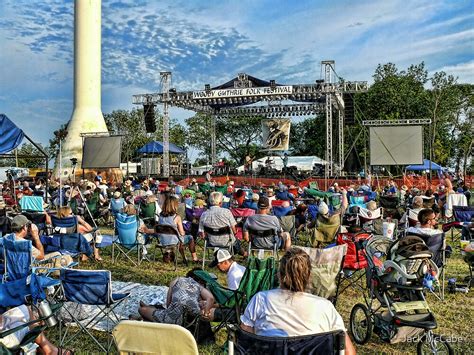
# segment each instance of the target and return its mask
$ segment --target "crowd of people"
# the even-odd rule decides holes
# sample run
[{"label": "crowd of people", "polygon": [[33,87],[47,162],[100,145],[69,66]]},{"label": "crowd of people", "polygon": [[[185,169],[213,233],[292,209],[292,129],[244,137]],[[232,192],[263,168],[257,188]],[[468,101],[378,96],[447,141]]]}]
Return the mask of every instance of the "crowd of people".
[{"label": "crowd of people", "polygon": [[[397,210],[399,222],[404,225],[408,219],[417,219],[418,223],[410,228],[417,233],[429,234],[435,229],[438,218],[444,218],[448,194],[461,194],[469,205],[471,197],[468,186],[454,186],[446,176],[436,190],[421,191],[415,187],[399,186],[392,180],[384,188],[375,189],[369,182],[342,187],[335,183],[325,192],[312,187],[302,187],[280,183],[270,186],[234,186],[232,180],[223,185],[212,181],[201,185],[194,179],[184,186],[175,183],[171,177],[165,184],[153,178],[126,178],[123,183],[108,183],[99,171],[92,181],[82,180],[61,185],[51,179],[47,191],[45,181],[41,179],[32,182],[0,181],[0,209],[21,212],[21,199],[25,196],[46,197],[45,208],[60,218],[77,215],[77,230],[95,247],[93,221],[101,217],[103,223],[109,223],[119,213],[137,217],[139,221],[139,232],[143,234],[144,244],[153,237],[158,238],[161,245],[178,245],[183,258],[187,247],[194,263],[201,263],[195,248],[200,239],[206,239],[210,246],[219,247],[210,266],[227,274],[227,287],[236,290],[246,269],[235,260],[235,255],[247,256],[248,251],[243,245],[251,243],[257,249],[270,249],[275,245],[286,253],[280,261],[279,274],[280,288],[259,293],[250,301],[241,319],[243,329],[259,335],[278,336],[302,335],[345,329],[342,319],[330,302],[324,299],[305,293],[311,269],[309,255],[292,245],[298,234],[314,227],[318,222],[317,216],[325,218],[350,212],[357,197],[364,197],[364,206],[374,212],[381,204],[380,196],[396,198],[399,206],[410,206],[410,213]],[[171,283],[165,305],[149,305],[141,303],[137,309],[143,320],[168,323],[183,324],[184,310],[211,320],[219,319],[223,316],[211,293],[195,280],[191,271],[186,277],[179,277]],[[47,258],[38,235],[38,228],[22,214],[17,214],[11,221],[10,230],[17,239],[31,239],[33,243],[33,257],[39,259]],[[283,216],[294,216],[293,236],[282,222]],[[272,231],[261,238],[251,241],[254,231]],[[156,229],[156,225],[171,227],[174,233]],[[348,337],[346,343],[348,354],[353,353],[354,349]],[[235,209],[250,211],[242,217],[233,213]],[[164,255],[163,261],[172,262],[176,255]],[[98,249],[94,248],[95,259],[101,261]],[[45,211],[47,225],[51,223],[51,216]],[[40,341],[48,348],[50,343],[41,337]],[[152,211],[151,216],[142,211]]]}]

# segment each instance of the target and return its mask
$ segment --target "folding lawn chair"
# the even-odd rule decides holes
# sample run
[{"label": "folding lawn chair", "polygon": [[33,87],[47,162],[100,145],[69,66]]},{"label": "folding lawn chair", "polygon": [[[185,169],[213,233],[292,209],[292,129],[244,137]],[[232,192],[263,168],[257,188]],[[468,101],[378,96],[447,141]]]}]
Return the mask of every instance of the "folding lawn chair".
[{"label": "folding lawn chair", "polygon": [[[364,292],[365,283],[364,283],[365,270],[368,264],[366,258],[364,250],[364,242],[371,238],[371,234],[364,232],[357,233],[339,233],[337,237],[337,245],[347,245],[347,250],[344,259],[341,276],[338,280],[336,294],[336,298],[348,288],[350,287],[356,290]],[[362,285],[359,283],[362,279]]]},{"label": "folding lawn chair", "polygon": [[6,210],[4,209],[0,209],[0,238],[3,236],[8,234],[11,233],[11,222],[10,218],[6,215]]},{"label": "folding lawn chair", "polygon": [[[219,228],[215,228],[204,226],[204,232],[205,236],[204,240],[203,257],[202,266],[204,270],[205,266],[205,262],[207,254],[207,248],[224,248],[229,249],[232,256],[233,254],[232,229],[228,226],[223,227]],[[224,236],[227,235],[229,236],[225,243],[214,243],[211,237],[217,237]]]},{"label": "folding lawn chair", "polygon": [[[162,255],[165,252],[171,252],[175,255],[173,263],[174,263],[174,272],[177,268],[178,253],[183,247],[184,249],[182,236],[180,235],[178,230],[174,227],[169,225],[163,224],[155,224],[155,234],[157,239],[157,243],[156,247],[162,251]],[[177,238],[178,242],[174,244],[162,244],[160,236],[174,236]],[[187,266],[187,260],[183,250],[183,263]]]},{"label": "folding lawn chair", "polygon": [[118,352],[122,355],[129,354],[150,354],[154,353],[161,354],[181,354],[198,355],[198,350],[195,338],[187,329],[178,325],[126,320],[116,325],[113,331],[113,335]]},{"label": "folding lawn chair", "polygon": [[361,207],[358,210],[357,215],[359,223],[358,224],[366,230],[374,231],[371,229],[373,226],[373,221],[377,219],[382,219],[383,213],[383,209],[384,208],[380,207],[372,211],[368,209]]},{"label": "folding lawn chair", "polygon": [[142,202],[144,203],[139,204],[140,209],[139,214],[140,218],[144,221],[148,228],[152,228],[155,224],[156,220],[156,203],[154,202],[148,203]]},{"label": "folding lawn chair", "polygon": [[44,212],[43,202],[44,202],[42,197],[38,196],[24,196],[19,200],[19,204],[22,212]]},{"label": "folding lawn chair", "polygon": [[474,220],[474,206],[453,206],[452,209],[453,211],[454,221],[443,224],[442,228],[444,232],[451,230],[451,240],[454,241],[454,231],[456,228],[459,232],[464,226],[470,223]]},{"label": "folding lawn chair", "polygon": [[316,247],[326,246],[333,243],[340,228],[341,224],[341,216],[338,214],[327,217],[322,215],[318,215],[315,227],[311,228],[310,231],[311,236],[310,238],[311,246]]},{"label": "folding lawn chair", "polygon": [[231,208],[230,210],[235,219],[237,223],[236,227],[237,231],[235,237],[240,240],[242,239],[242,228],[244,224],[246,219],[250,216],[255,215],[255,210],[248,208]]},{"label": "folding lawn chair", "polygon": [[[134,215],[130,216],[123,214],[118,214],[115,221],[117,234],[117,238],[114,239],[112,245],[112,263],[115,263],[122,254],[136,266],[140,264],[143,254],[144,244],[144,240],[141,240],[140,235],[138,231],[139,225],[138,217]],[[130,254],[137,252],[137,262],[134,261],[130,256]],[[118,252],[119,255],[115,256],[115,248]]]},{"label": "folding lawn chair", "polygon": [[[76,258],[82,255],[86,255],[87,257],[91,257],[93,253],[93,249],[91,247],[89,243],[83,235],[79,233],[71,233],[69,234],[54,234],[47,236],[40,236],[40,240],[43,245],[45,253],[49,253],[58,252],[62,255],[69,255],[74,258]],[[68,267],[72,267],[70,264]]]},{"label": "folding lawn chair", "polygon": [[335,305],[337,301],[337,286],[341,277],[342,267],[343,269],[344,258],[347,251],[347,245],[345,244],[320,249],[305,247],[298,247],[305,251],[310,256],[312,267],[311,275],[310,292],[311,293],[317,296],[331,300]]},{"label": "folding lawn chair", "polygon": [[287,216],[289,212],[290,212],[294,209],[293,208],[292,206],[285,207],[281,206],[272,206],[273,215],[277,216],[275,217],[280,217]]},{"label": "folding lawn chair", "polygon": [[195,270],[194,275],[201,279],[206,284],[206,288],[213,294],[215,301],[219,304],[221,308],[228,310],[225,317],[215,329],[216,332],[228,323],[236,322],[240,324],[240,315],[244,312],[245,308],[250,300],[257,292],[269,290],[278,287],[278,283],[276,263],[274,258],[261,259],[249,257],[247,263],[245,272],[237,290],[231,290],[219,284],[217,280],[204,270]]},{"label": "folding lawn chair", "polygon": [[249,228],[247,230],[249,234],[248,253],[249,258],[253,253],[255,251],[271,251],[273,257],[278,259],[278,246],[279,238],[276,229],[260,230]]},{"label": "folding lawn chair", "polygon": [[[76,303],[70,307],[63,307],[67,315],[79,328],[75,333],[68,334],[71,327],[66,327],[66,331],[62,335],[62,326],[60,326],[60,346],[64,347],[73,340],[80,334],[84,332],[97,344],[101,351],[108,353],[111,349],[112,341],[110,331],[120,320],[114,310],[119,305],[129,296],[129,293],[121,294],[112,294],[111,272],[107,270],[82,270],[63,268],[60,273],[62,296],[60,301]],[[88,322],[81,322],[77,317],[77,310],[82,305],[90,305],[97,306],[98,312]],[[107,343],[105,347],[93,334],[90,329],[105,319],[106,320],[107,336]]]},{"label": "folding lawn chair", "polygon": [[75,233],[77,232],[77,228],[78,222],[77,216],[71,216],[60,218],[54,215],[51,215],[51,219],[53,227],[54,232],[64,234]]},{"label": "folding lawn chair", "polygon": [[345,352],[345,332],[341,330],[337,331],[308,335],[291,337],[272,337],[260,336],[243,330],[238,326],[232,328],[229,332],[229,355],[263,354],[284,355],[315,354],[324,354],[343,355]]},{"label": "folding lawn chair", "polygon": [[294,239],[296,235],[296,228],[295,223],[296,225],[296,219],[295,215],[284,215],[286,216],[278,217],[283,233],[284,232],[285,232],[289,233],[292,240],[294,240]]}]

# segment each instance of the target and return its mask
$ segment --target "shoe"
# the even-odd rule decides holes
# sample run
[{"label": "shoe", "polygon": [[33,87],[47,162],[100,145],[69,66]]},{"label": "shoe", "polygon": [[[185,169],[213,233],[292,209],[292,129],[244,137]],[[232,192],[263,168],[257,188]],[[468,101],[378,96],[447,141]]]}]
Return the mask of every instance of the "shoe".
[{"label": "shoe", "polygon": [[171,253],[169,252],[165,252],[163,255],[163,262],[166,263],[171,263],[172,261]]}]

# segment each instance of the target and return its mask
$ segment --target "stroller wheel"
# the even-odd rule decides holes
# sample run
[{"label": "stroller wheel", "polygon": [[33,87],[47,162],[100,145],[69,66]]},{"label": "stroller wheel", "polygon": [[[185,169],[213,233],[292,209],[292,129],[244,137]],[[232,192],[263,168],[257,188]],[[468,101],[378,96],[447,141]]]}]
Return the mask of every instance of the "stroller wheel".
[{"label": "stroller wheel", "polygon": [[358,303],[352,309],[350,316],[350,329],[356,343],[359,344],[365,344],[370,338],[372,334],[372,320],[371,315],[368,309],[364,304]]},{"label": "stroller wheel", "polygon": [[454,353],[448,341],[442,336],[429,332],[423,335],[419,341],[417,345],[417,354],[420,355],[430,354],[445,355],[453,355]]}]

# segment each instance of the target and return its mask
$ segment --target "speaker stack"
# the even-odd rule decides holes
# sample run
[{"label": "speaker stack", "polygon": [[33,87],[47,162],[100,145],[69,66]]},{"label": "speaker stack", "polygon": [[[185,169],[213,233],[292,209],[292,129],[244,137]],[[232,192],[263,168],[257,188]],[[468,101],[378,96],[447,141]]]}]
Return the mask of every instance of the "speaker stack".
[{"label": "speaker stack", "polygon": [[144,113],[144,117],[146,132],[149,133],[154,133],[156,130],[155,113],[154,109],[155,105],[151,104],[145,104],[143,107]]},{"label": "speaker stack", "polygon": [[344,123],[347,125],[351,125],[355,124],[354,103],[353,94],[348,93],[344,93],[343,95],[344,105],[344,119],[345,117]]}]

